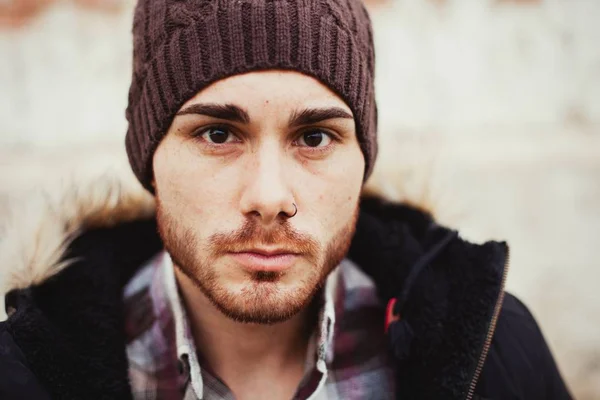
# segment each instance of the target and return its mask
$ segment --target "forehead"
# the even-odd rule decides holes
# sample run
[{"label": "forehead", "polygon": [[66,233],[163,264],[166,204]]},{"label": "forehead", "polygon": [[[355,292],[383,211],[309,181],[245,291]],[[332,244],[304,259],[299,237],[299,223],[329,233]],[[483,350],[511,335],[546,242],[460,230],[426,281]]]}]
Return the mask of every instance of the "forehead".
[{"label": "forehead", "polygon": [[315,78],[295,71],[269,70],[267,71],[258,71],[232,76],[218,81],[203,89],[185,103],[182,108],[195,103],[226,103],[239,105],[248,109],[251,114],[253,110],[257,111],[261,107],[275,108],[280,110],[285,109],[293,109],[309,107],[320,107],[333,106],[341,108],[352,114],[352,112],[346,103],[334,92]]}]

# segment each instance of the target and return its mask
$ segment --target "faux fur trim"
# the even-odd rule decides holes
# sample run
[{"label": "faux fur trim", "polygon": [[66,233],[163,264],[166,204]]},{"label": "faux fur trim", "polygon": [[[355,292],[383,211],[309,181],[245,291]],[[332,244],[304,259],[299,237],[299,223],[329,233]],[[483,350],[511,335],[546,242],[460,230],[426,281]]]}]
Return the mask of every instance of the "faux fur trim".
[{"label": "faux fur trim", "polygon": [[39,189],[25,199],[13,200],[1,229],[0,244],[0,321],[6,320],[5,303],[5,295],[12,290],[26,288],[33,285],[38,285],[64,269],[72,260],[61,260],[69,244],[81,232],[92,228],[113,226],[120,223],[152,216],[155,211],[154,199],[135,179],[127,164],[113,167],[103,173],[93,176],[75,177],[67,183],[61,183],[58,187]]}]

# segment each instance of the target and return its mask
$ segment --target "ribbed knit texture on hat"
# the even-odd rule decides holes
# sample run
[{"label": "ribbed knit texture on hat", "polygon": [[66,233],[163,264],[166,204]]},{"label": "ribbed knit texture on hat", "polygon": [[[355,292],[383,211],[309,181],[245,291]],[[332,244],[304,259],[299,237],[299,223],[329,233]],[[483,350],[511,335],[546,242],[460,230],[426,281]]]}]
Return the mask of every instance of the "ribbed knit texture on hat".
[{"label": "ribbed knit texture on hat", "polygon": [[187,100],[212,83],[229,76],[258,70],[275,69],[293,70],[315,77],[340,96],[348,105],[354,114],[358,139],[366,161],[365,179],[370,175],[377,152],[376,134],[377,114],[373,88],[374,66],[374,50],[370,19],[360,0],[139,0],[135,10],[133,26],[133,75],[126,114],[129,125],[126,137],[126,147],[132,169],[142,184],[152,192],[152,159],[157,146],[168,130],[176,113]]}]

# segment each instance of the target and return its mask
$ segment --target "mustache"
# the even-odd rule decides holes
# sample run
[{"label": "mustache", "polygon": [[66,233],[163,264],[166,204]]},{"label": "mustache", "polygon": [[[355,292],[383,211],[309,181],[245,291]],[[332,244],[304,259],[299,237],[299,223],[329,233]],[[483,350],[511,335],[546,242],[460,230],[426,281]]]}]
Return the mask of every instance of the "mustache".
[{"label": "mustache", "polygon": [[286,221],[282,221],[272,228],[266,228],[262,226],[254,219],[247,219],[241,228],[233,232],[221,233],[217,233],[210,236],[209,241],[211,247],[223,253],[244,251],[249,249],[276,245],[278,249],[283,249],[291,253],[313,256],[318,254],[320,249],[319,242],[310,236],[295,229]]}]

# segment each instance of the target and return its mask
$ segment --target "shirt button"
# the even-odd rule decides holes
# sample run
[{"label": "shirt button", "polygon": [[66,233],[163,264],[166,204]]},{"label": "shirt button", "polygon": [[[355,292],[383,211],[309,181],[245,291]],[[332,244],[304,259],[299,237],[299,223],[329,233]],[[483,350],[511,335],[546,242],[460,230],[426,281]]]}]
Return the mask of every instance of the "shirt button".
[{"label": "shirt button", "polygon": [[325,372],[327,368],[326,365],[325,361],[323,359],[319,359],[317,362],[317,369],[321,372]]}]

